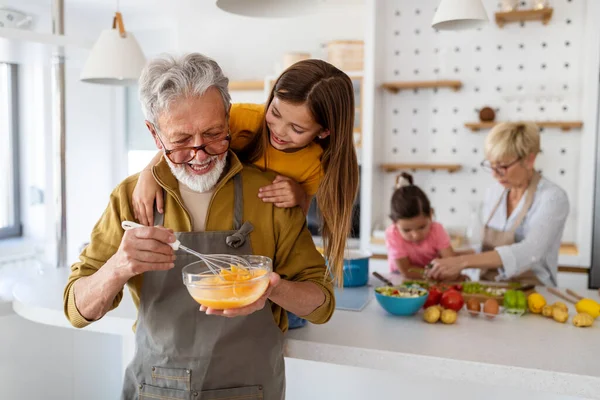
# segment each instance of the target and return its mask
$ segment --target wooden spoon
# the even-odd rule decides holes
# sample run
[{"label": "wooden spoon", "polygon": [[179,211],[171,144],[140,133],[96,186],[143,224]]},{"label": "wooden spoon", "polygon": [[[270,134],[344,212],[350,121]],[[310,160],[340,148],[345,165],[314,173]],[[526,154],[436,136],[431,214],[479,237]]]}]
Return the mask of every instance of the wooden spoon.
[{"label": "wooden spoon", "polygon": [[559,290],[551,287],[547,287],[547,290],[551,293],[558,297],[563,299],[573,304],[574,304],[578,303],[572,299],[564,294]]},{"label": "wooden spoon", "polygon": [[566,292],[570,295],[574,297],[579,300],[582,300],[584,297],[569,289],[567,289]]}]

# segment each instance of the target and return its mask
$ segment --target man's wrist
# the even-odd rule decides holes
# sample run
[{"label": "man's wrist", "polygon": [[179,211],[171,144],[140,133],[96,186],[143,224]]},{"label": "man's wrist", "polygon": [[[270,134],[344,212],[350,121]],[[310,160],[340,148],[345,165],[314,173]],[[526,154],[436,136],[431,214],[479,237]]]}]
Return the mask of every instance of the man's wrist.
[{"label": "man's wrist", "polygon": [[276,299],[281,298],[281,297],[285,292],[289,290],[289,285],[291,282],[281,279],[280,278],[277,284],[278,285],[273,286],[271,291],[268,297],[273,302],[277,303]]},{"label": "man's wrist", "polygon": [[117,266],[117,253],[109,259],[105,265],[101,270],[105,270],[107,274],[105,278],[107,285],[112,286],[119,287],[123,287],[129,280],[132,276],[126,273],[124,269]]}]

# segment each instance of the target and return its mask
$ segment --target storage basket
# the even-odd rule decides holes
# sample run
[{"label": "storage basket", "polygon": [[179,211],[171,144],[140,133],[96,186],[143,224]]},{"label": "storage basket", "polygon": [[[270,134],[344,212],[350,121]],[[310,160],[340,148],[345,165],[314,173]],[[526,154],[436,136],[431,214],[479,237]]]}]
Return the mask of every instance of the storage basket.
[{"label": "storage basket", "polygon": [[326,44],[327,52],[328,62],[340,69],[344,71],[363,71],[364,46],[364,42],[356,40],[339,40],[337,41],[332,41]]}]

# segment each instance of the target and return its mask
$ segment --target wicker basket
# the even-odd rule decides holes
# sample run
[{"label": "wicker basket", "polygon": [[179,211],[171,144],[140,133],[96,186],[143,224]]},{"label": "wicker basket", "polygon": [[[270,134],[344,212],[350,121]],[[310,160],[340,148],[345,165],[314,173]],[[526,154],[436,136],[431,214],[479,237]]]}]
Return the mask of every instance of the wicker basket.
[{"label": "wicker basket", "polygon": [[363,71],[364,46],[364,42],[356,40],[340,40],[338,41],[334,41],[327,43],[328,62],[334,65],[338,68],[344,71]]},{"label": "wicker basket", "polygon": [[309,53],[286,53],[283,57],[283,67],[284,71],[286,69],[297,62],[307,59],[311,59],[311,54]]}]

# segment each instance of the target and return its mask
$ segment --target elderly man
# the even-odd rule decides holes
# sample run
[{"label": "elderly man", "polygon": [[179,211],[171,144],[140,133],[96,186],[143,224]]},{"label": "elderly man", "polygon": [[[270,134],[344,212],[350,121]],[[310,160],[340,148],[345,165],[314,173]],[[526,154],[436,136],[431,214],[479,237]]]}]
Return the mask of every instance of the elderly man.
[{"label": "elderly man", "polygon": [[[64,294],[65,315],[75,327],[85,327],[119,305],[126,283],[139,310],[135,331],[137,351],[125,374],[122,399],[284,399],[285,378],[283,354],[283,334],[287,329],[286,309],[315,323],[325,323],[331,317],[334,307],[332,288],[322,257],[315,248],[301,208],[278,208],[257,198],[258,189],[271,183],[273,177],[253,167],[243,166],[229,148],[228,114],[230,105],[227,79],[214,61],[200,54],[190,54],[180,59],[160,58],[149,62],[140,79],[140,96],[148,128],[165,156],[153,169],[153,175],[165,192],[164,214],[155,213],[155,226],[123,231],[121,222],[133,219],[131,197],[138,175],[127,178],[112,193],[108,207],[93,230],[90,243],[73,266]],[[194,260],[181,252],[174,253],[169,244],[177,239],[186,246],[204,253],[255,254],[269,257],[275,262],[267,293],[255,303],[239,309],[227,310],[199,309],[182,283],[182,267]]]}]

